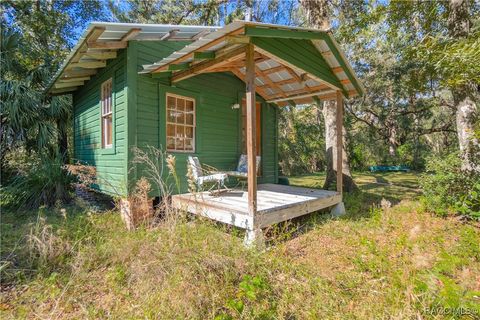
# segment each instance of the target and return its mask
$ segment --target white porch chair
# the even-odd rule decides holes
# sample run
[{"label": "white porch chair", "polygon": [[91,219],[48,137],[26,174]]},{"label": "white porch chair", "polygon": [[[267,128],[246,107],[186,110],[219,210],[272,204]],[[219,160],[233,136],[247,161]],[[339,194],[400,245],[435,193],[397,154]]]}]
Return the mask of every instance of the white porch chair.
[{"label": "white porch chair", "polygon": [[[227,175],[236,178],[241,184],[242,182],[242,188],[244,188],[248,177],[248,160],[247,155],[243,154],[241,154],[241,155],[238,162],[236,170],[226,172]],[[256,172],[257,176],[258,176],[260,168],[261,156],[256,156]]]},{"label": "white porch chair", "polygon": [[225,188],[225,182],[228,178],[227,174],[221,172],[210,174],[205,175],[204,170],[201,165],[198,157],[188,156],[187,162],[187,166],[191,167],[192,174],[196,184],[201,189],[203,189],[204,185],[209,184],[213,185],[209,190],[213,189],[216,185],[218,190],[222,187]]}]

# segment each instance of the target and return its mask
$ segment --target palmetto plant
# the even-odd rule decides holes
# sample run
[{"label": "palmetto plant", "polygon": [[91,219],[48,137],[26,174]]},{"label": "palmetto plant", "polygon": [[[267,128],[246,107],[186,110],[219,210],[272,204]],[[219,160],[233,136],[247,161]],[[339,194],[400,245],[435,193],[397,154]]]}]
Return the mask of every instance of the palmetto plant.
[{"label": "palmetto plant", "polygon": [[[66,136],[67,125],[71,114],[68,97],[48,97],[43,94],[44,87],[50,77],[50,73],[45,65],[30,68],[31,62],[20,58],[21,50],[26,50],[19,33],[11,28],[2,27],[0,60],[1,68],[0,72],[2,80],[0,86],[0,145],[3,151],[1,160],[3,164],[3,155],[14,147],[24,142],[28,150],[40,150],[57,145],[54,137],[62,137]],[[66,145],[59,151],[63,154],[66,150]]]}]

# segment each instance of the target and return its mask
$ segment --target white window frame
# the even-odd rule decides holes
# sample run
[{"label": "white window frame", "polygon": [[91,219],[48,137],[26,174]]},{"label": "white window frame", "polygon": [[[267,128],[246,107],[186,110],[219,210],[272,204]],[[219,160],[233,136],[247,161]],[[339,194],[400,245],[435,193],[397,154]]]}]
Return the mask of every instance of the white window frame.
[{"label": "white window frame", "polygon": [[[170,152],[183,153],[195,153],[196,147],[196,102],[194,98],[189,97],[170,93],[166,93],[165,107],[166,117],[165,135],[166,139],[166,150]],[[187,118],[185,115],[184,119],[184,125],[177,123],[169,122],[169,118],[168,111],[169,113],[168,102],[169,97],[182,99],[186,101],[191,101],[193,104],[193,125],[186,124]],[[176,130],[177,125],[181,125],[184,127],[191,127],[193,132],[192,142],[193,150],[182,150],[174,148],[175,149],[168,148],[168,125],[174,125]],[[175,140],[176,142],[176,138],[174,136]],[[185,142],[184,145],[185,147]]]},{"label": "white window frame", "polygon": [[[113,114],[114,109],[113,102],[113,84],[112,77],[108,79],[101,84],[100,103],[101,128],[101,138],[102,142],[101,144],[103,149],[109,149],[113,147],[114,134],[113,125],[114,127]],[[109,144],[107,143],[108,135],[106,129],[106,122],[109,115],[112,123],[111,126],[111,143]],[[104,93],[109,89],[111,94],[108,96]],[[109,108],[109,110],[106,109]]]}]

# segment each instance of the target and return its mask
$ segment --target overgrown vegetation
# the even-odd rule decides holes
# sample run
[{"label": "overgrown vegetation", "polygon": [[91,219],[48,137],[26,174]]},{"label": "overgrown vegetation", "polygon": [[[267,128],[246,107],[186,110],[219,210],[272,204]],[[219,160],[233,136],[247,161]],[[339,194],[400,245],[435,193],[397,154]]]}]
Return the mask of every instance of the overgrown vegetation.
[{"label": "overgrown vegetation", "polygon": [[8,159],[6,171],[10,174],[6,177],[9,181],[1,189],[2,206],[8,206],[16,208],[32,208],[36,209],[43,205],[51,207],[57,204],[66,204],[71,198],[71,194],[75,177],[69,173],[64,164],[61,155],[57,154],[48,154],[44,153],[40,155],[32,154],[27,154],[21,150],[17,150],[17,154],[11,154]]},{"label": "overgrown vegetation", "polygon": [[[480,9],[476,1],[359,2],[353,1],[139,1],[111,2],[104,8],[101,1],[6,1],[0,3],[2,12],[0,109],[1,222],[0,273],[2,282],[0,312],[2,318],[117,318],[318,319],[431,318],[480,316],[480,235],[479,231],[480,207],[479,147],[478,88]],[[262,253],[244,248],[238,231],[203,220],[180,218],[173,214],[128,233],[116,211],[93,214],[88,207],[76,203],[68,205],[73,178],[63,165],[72,162],[71,98],[46,96],[42,92],[88,21],[99,20],[152,23],[183,23],[209,25],[227,23],[247,15],[256,21],[302,26],[330,25],[366,89],[367,97],[346,101],[347,156],[360,192],[345,195],[348,216],[335,221],[327,215],[313,215],[269,229],[270,249]],[[324,175],[318,172],[326,168],[324,106],[319,104],[284,108],[280,111],[279,164],[284,174],[304,174],[290,179],[293,185],[322,187]],[[174,159],[153,149],[137,152],[137,160],[154,187],[166,194],[178,183]],[[357,173],[377,164],[405,164],[417,170],[427,170],[418,178],[414,173],[364,174]],[[142,200],[149,198],[147,184],[140,180]],[[162,172],[165,160],[171,175]],[[460,214],[470,219],[457,219],[453,214]]]},{"label": "overgrown vegetation", "polygon": [[426,173],[422,175],[421,186],[424,194],[423,201],[428,209],[442,215],[446,215],[450,213],[462,214],[480,220],[480,173],[472,172],[466,172],[461,170],[461,162],[458,154],[451,154],[443,158],[432,157],[427,162]]},{"label": "overgrown vegetation", "polygon": [[[441,310],[479,312],[480,248],[480,233],[477,226],[454,219],[435,217],[424,211],[414,199],[419,195],[415,175],[379,174],[375,175],[357,175],[362,192],[347,198],[348,216],[338,220],[319,214],[296,220],[270,233],[270,249],[262,252],[244,248],[240,231],[213,224],[207,220],[178,220],[131,232],[126,231],[118,213],[90,214],[86,208],[72,207],[38,210],[36,214],[3,212],[1,229],[2,243],[1,254],[2,289],[1,314],[2,319],[35,318],[130,318],[275,319],[282,318],[313,319],[317,318],[340,319],[406,318],[439,319]],[[320,176],[306,176],[293,179],[297,184],[322,183]],[[381,202],[384,195],[391,196]]]}]

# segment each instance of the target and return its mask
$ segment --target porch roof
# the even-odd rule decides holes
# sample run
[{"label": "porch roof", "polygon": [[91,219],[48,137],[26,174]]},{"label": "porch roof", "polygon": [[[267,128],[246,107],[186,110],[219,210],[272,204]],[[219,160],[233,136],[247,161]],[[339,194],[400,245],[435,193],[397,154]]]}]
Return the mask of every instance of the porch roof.
[{"label": "porch roof", "polygon": [[144,70],[139,73],[150,73],[154,77],[168,78],[174,83],[202,73],[219,72],[231,72],[245,82],[245,46],[250,43],[254,45],[255,51],[255,88],[257,93],[267,101],[281,105],[308,103],[318,99],[334,99],[339,89],[346,98],[364,94],[364,89],[345,57],[342,51],[329,32],[312,29],[300,28],[243,21],[236,21],[203,37],[153,64],[143,66]]}]

